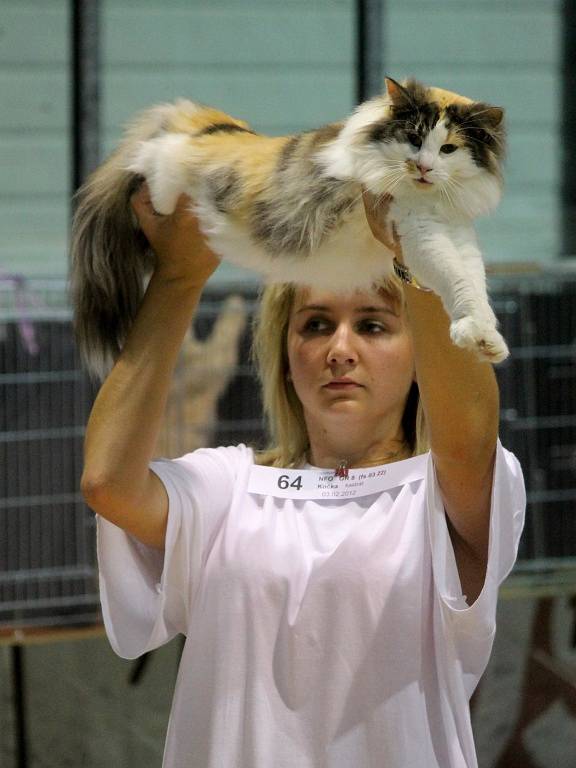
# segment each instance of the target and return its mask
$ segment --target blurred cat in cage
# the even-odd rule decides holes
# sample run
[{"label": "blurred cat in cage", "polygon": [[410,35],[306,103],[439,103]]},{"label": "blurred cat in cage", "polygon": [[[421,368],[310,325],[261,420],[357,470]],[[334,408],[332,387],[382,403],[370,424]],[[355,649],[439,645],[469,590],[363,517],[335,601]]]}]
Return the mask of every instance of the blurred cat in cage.
[{"label": "blurred cat in cage", "polygon": [[162,430],[156,448],[156,457],[175,458],[198,448],[212,444],[216,425],[218,401],[235,375],[239,354],[239,344],[246,326],[248,313],[245,301],[236,294],[226,299],[208,338],[200,342],[191,328],[184,342],[170,391]]}]

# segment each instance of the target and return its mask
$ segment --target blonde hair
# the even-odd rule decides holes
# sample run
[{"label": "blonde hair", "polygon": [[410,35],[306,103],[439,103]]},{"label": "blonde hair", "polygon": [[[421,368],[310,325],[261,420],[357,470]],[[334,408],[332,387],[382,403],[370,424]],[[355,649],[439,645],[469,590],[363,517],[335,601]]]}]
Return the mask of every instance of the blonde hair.
[{"label": "blonde hair", "polygon": [[[267,286],[261,294],[258,311],[254,317],[252,353],[262,387],[263,405],[270,437],[269,447],[256,455],[257,464],[279,467],[300,467],[307,459],[309,440],[302,405],[291,382],[286,378],[289,370],[287,346],[288,326],[298,287],[291,282]],[[429,447],[426,427],[417,385],[415,381],[408,393],[402,423],[405,439],[413,456],[426,452]],[[391,277],[377,286],[377,290],[389,296],[405,310],[402,290],[396,277]]]}]

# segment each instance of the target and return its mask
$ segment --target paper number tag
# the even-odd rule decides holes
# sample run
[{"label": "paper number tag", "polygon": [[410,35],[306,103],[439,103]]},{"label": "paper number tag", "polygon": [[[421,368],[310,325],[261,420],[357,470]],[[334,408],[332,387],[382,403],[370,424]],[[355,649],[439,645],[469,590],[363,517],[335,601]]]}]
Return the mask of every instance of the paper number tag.
[{"label": "paper number tag", "polygon": [[301,499],[341,499],[358,497],[376,493],[424,478],[426,470],[427,453],[410,459],[382,466],[362,469],[350,469],[348,478],[338,478],[332,470],[294,470],[273,468],[254,465],[251,470],[247,492],[284,498]]}]

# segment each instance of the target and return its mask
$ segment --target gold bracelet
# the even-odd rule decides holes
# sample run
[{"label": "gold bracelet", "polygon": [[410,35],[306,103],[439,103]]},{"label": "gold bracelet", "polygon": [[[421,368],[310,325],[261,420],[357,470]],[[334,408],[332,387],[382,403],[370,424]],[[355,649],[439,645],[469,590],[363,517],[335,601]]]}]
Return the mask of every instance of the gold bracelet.
[{"label": "gold bracelet", "polygon": [[424,292],[432,292],[432,289],[422,286],[413,275],[408,267],[400,263],[393,257],[393,268],[396,275],[402,282]]}]

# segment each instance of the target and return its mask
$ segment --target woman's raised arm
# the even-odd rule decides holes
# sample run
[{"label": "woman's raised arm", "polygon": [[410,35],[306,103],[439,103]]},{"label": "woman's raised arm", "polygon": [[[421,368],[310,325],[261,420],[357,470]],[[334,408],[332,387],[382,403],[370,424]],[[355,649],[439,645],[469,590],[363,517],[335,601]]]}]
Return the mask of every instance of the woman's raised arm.
[{"label": "woman's raised arm", "polygon": [[157,257],[157,265],[148,285],[143,301],[120,356],[99,391],[87,425],[84,450],[85,455],[81,489],[87,504],[97,513],[135,536],[144,543],[160,548],[164,545],[168,508],[168,499],[163,484],[149,468],[160,429],[172,376],[183,339],[190,325],[206,281],[219,264],[219,260],[208,248],[189,209],[189,198],[182,196],[173,215],[157,217],[152,209],[147,188],[144,184],[132,199],[132,207]]},{"label": "woman's raised arm", "polygon": [[[453,344],[449,332],[450,322],[440,299],[436,294],[405,285],[404,293],[414,350],[416,374],[439,485],[442,495],[464,591],[469,600],[475,598],[482,588],[488,554],[490,505],[493,471],[499,422],[499,391],[492,364],[478,359],[474,353]],[[367,218],[375,237],[396,252],[397,259],[402,260],[402,244],[391,235],[386,220],[386,204],[375,210],[373,198],[365,198]]]}]

